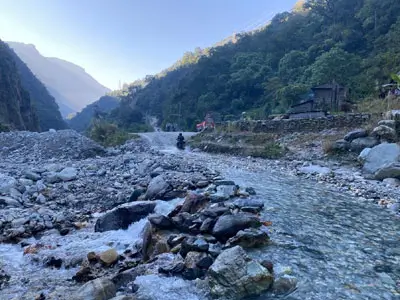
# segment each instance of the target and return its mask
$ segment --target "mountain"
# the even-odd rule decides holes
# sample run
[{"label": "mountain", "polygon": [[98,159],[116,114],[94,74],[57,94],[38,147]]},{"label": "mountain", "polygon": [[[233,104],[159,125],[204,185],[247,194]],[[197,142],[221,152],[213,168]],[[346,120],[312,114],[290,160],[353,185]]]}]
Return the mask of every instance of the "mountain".
[{"label": "mountain", "polygon": [[83,132],[87,130],[91,124],[92,118],[95,113],[108,113],[114,109],[119,106],[119,99],[116,97],[108,96],[104,96],[95,102],[87,106],[80,112],[75,115],[72,119],[68,120],[68,123],[71,128],[79,132]]},{"label": "mountain", "polygon": [[32,105],[29,93],[22,87],[21,79],[18,73],[17,67],[13,57],[12,50],[5,43],[0,40],[0,131],[7,129],[27,130],[34,131],[40,130],[35,110]]},{"label": "mountain", "polygon": [[99,83],[92,77],[86,73],[84,69],[72,63],[56,58],[50,58],[42,56],[35,47],[34,45],[14,42],[7,42],[10,46],[27,65],[38,78],[39,80],[43,82],[55,98],[57,102],[62,109],[62,113],[64,117],[73,112],[77,112],[107,93],[110,90]]},{"label": "mountain", "polygon": [[[187,129],[194,129],[195,123],[203,119],[207,112],[216,112],[226,119],[239,116],[243,111],[256,118],[265,118],[268,114],[284,113],[291,105],[301,102],[309,92],[311,87],[334,81],[351,89],[350,100],[357,102],[370,97],[376,97],[376,87],[390,80],[390,74],[400,70],[400,16],[400,1],[388,0],[310,0],[298,2],[292,11],[278,14],[264,27],[254,32],[236,34],[234,39],[225,41],[218,46],[187,53],[169,69],[155,76],[149,76],[128,86],[121,99],[120,113],[129,107],[148,115],[157,116],[163,123],[181,121],[180,126]],[[124,124],[117,117],[123,114],[114,113],[116,123]]]},{"label": "mountain", "polygon": [[21,79],[22,86],[25,90],[29,92],[32,103],[35,108],[37,116],[39,120],[40,129],[43,131],[46,131],[52,128],[57,130],[69,128],[63,119],[58,106],[53,96],[49,94],[49,92],[43,84],[44,83],[40,82],[26,65],[12,49],[10,49],[12,55],[17,67],[17,69]]}]

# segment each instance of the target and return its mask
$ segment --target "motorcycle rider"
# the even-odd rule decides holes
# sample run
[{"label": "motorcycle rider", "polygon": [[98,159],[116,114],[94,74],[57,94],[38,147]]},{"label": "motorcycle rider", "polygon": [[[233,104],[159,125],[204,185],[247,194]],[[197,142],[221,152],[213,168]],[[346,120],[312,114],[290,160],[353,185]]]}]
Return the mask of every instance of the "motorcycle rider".
[{"label": "motorcycle rider", "polygon": [[183,147],[184,143],[185,143],[184,138],[182,134],[183,133],[179,133],[177,140],[177,144]]}]

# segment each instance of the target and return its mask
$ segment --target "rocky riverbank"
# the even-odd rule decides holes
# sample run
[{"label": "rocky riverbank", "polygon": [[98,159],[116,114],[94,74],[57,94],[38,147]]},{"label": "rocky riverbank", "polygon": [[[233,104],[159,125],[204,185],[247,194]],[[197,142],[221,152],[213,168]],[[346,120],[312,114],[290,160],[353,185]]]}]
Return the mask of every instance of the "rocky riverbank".
[{"label": "rocky riverbank", "polygon": [[41,133],[17,132],[0,134],[0,235],[3,258],[0,262],[0,288],[5,299],[112,299],[160,299],[160,293],[150,292],[156,282],[162,282],[164,287],[171,281],[166,299],[188,298],[193,299],[206,299],[211,295],[228,299],[242,299],[252,294],[269,293],[286,293],[295,288],[296,283],[293,278],[280,278],[273,287],[274,276],[272,262],[251,260],[243,249],[267,245],[270,241],[268,220],[261,220],[258,213],[264,208],[264,203],[251,197],[256,192],[250,187],[239,187],[232,181],[223,179],[216,171],[208,169],[205,164],[183,156],[165,154],[153,149],[143,140],[132,141],[116,149],[105,149],[73,131],[66,130]]},{"label": "rocky riverbank", "polygon": [[[238,164],[241,160],[245,166],[253,162],[254,167],[259,166],[266,169],[279,171],[285,174],[289,174],[328,185],[336,190],[358,197],[360,201],[371,201],[384,208],[388,208],[396,214],[400,215],[400,189],[399,170],[400,148],[395,142],[398,138],[395,129],[396,121],[388,120],[382,120],[371,130],[346,128],[327,130],[315,133],[294,133],[281,136],[270,134],[257,134],[245,132],[239,133],[206,133],[195,138],[192,143],[193,147],[209,152],[224,153],[219,159],[224,159],[223,156],[236,155],[246,156],[246,158],[235,157]],[[277,160],[272,159],[266,160],[258,157],[278,156]]]}]

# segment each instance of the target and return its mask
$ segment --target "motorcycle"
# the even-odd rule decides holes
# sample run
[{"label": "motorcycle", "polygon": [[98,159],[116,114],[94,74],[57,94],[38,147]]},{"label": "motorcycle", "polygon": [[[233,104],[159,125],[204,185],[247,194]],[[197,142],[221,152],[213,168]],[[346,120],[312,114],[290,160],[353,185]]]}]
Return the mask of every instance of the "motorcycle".
[{"label": "motorcycle", "polygon": [[185,150],[185,141],[178,141],[176,145],[179,150]]}]

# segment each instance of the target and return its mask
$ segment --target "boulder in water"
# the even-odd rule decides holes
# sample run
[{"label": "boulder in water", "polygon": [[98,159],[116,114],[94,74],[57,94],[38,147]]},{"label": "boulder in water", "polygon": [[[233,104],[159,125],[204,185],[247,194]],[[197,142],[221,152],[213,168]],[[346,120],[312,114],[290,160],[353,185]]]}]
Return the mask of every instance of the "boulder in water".
[{"label": "boulder in water", "polygon": [[260,220],[256,217],[252,215],[244,213],[240,213],[233,215],[224,215],[218,218],[217,222],[214,226],[212,233],[219,241],[226,242],[230,238],[236,235],[238,231],[243,230],[247,228],[253,227],[257,227],[261,226]]},{"label": "boulder in water", "polygon": [[161,214],[153,214],[149,216],[148,215],[148,219],[151,224],[156,228],[161,229],[172,229],[174,226],[170,218]]},{"label": "boulder in water", "polygon": [[95,232],[103,232],[112,230],[127,229],[129,225],[147,216],[154,211],[156,204],[155,202],[142,201],[138,202],[131,203],[127,205],[123,205],[112,210],[106,213],[98,219],[95,225]]},{"label": "boulder in water", "polygon": [[117,262],[118,260],[118,254],[116,250],[114,249],[110,249],[100,253],[99,258],[99,259],[103,265],[107,266],[107,267]]},{"label": "boulder in water", "polygon": [[238,299],[242,299],[246,297],[259,295],[269,289],[273,282],[273,276],[267,269],[257,262],[248,257],[244,250],[239,245],[222,252],[217,258],[208,271],[209,277],[209,282],[211,289],[211,294],[216,298],[222,298],[235,300]]},{"label": "boulder in water", "polygon": [[161,174],[160,176],[154,177],[150,182],[148,186],[148,188],[145,195],[145,199],[153,200],[158,199],[162,199],[163,197],[167,192],[170,188],[169,184]]},{"label": "boulder in water", "polygon": [[238,245],[244,248],[250,248],[262,246],[268,243],[270,239],[269,238],[268,234],[264,231],[260,229],[252,228],[247,228],[247,229],[239,231],[236,235],[228,240],[228,245]]},{"label": "boulder in water", "polygon": [[115,296],[116,296],[116,288],[114,284],[111,280],[104,278],[99,278],[88,282],[81,287],[71,299],[78,300],[108,300]]}]

